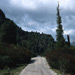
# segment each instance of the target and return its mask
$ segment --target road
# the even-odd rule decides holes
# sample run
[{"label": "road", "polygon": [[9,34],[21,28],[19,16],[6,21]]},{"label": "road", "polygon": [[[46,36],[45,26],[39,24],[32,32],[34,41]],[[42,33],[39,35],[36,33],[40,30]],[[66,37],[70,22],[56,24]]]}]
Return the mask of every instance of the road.
[{"label": "road", "polygon": [[56,75],[56,73],[50,69],[50,68],[45,58],[43,57],[37,56],[39,57],[32,58],[32,62],[24,69],[22,71],[20,74],[21,75]]}]

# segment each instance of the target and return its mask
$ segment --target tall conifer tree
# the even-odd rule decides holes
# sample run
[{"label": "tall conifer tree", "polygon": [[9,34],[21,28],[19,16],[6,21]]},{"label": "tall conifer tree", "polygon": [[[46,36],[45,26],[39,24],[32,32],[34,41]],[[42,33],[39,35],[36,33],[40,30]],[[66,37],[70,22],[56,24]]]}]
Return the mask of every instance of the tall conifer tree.
[{"label": "tall conifer tree", "polygon": [[57,42],[56,47],[60,47],[64,46],[64,42],[65,42],[63,35],[63,30],[62,26],[61,22],[62,24],[60,13],[59,7],[59,3],[58,1],[57,13],[57,24],[58,24],[56,32],[57,33],[56,38]]}]

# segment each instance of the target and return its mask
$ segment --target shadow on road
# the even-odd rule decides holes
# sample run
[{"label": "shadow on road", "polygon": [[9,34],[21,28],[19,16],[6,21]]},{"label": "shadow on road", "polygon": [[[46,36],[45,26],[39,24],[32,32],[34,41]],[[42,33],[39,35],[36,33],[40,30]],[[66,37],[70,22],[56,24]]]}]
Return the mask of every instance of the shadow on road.
[{"label": "shadow on road", "polygon": [[35,59],[31,59],[30,64],[34,63],[36,60]]}]

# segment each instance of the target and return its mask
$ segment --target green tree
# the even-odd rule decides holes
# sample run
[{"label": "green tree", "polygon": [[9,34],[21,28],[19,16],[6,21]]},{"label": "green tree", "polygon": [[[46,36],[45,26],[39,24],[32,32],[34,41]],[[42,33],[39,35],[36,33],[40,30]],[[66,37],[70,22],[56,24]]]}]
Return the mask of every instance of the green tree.
[{"label": "green tree", "polygon": [[58,24],[56,32],[57,32],[56,38],[57,42],[56,47],[58,48],[59,46],[59,48],[63,46],[64,46],[65,40],[63,36],[63,30],[62,26],[61,22],[62,24],[60,13],[59,8],[59,4],[58,2],[57,13],[57,24]]},{"label": "green tree", "polygon": [[1,42],[4,43],[13,44],[11,43],[16,44],[17,40],[16,39],[17,32],[16,34],[17,31],[16,30],[16,24],[12,21],[8,19],[1,25]]},{"label": "green tree", "polygon": [[0,26],[1,28],[1,24],[4,22],[5,18],[5,15],[1,9],[0,10]]}]

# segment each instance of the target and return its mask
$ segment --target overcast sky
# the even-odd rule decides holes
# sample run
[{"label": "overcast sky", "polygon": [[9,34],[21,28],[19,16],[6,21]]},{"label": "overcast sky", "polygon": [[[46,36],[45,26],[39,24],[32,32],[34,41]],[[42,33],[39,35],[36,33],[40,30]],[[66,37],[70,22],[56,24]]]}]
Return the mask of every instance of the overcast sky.
[{"label": "overcast sky", "polygon": [[[58,0],[0,0],[0,7],[3,11],[5,13],[6,17],[11,19],[12,20],[19,26],[24,30],[27,31],[43,32],[44,33],[51,34],[55,39],[56,35],[56,29],[57,25],[56,21],[57,17],[56,15],[57,13],[57,9],[56,11]],[[66,35],[69,34],[71,38],[71,40],[72,42],[75,38],[75,0],[59,0],[60,4],[60,11],[62,19],[62,24],[63,26],[65,39],[66,39]]]}]

